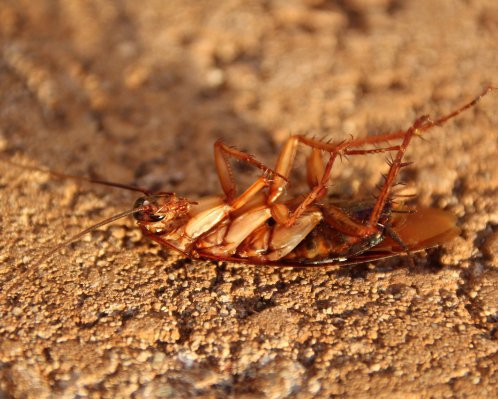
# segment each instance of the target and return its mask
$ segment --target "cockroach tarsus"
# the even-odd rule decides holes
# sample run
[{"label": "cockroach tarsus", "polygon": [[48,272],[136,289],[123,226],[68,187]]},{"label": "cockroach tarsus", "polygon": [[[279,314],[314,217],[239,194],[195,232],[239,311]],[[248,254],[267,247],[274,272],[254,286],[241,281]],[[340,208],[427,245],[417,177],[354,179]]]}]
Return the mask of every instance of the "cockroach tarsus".
[{"label": "cockroach tarsus", "polygon": [[[145,236],[190,258],[244,263],[302,267],[362,263],[420,251],[443,244],[459,234],[455,218],[448,212],[436,209],[417,207],[414,212],[404,212],[394,201],[393,189],[399,170],[410,164],[402,160],[413,138],[445,122],[477,104],[479,100],[494,88],[489,86],[470,102],[450,113],[435,120],[426,115],[419,118],[406,130],[362,138],[354,138],[336,143],[323,141],[303,135],[293,135],[288,138],[279,155],[274,169],[269,168],[250,155],[227,145],[219,140],[214,144],[214,156],[216,169],[223,192],[222,196],[203,198],[195,202],[168,192],[153,193],[139,188],[89,179],[84,180],[142,192],[144,196],[138,199],[133,208],[90,227],[55,247],[43,256],[44,261],[61,248],[96,228],[131,214]],[[327,197],[331,171],[338,158],[376,153],[391,153],[388,172],[374,200],[334,201]],[[309,190],[305,195],[292,198],[284,198],[298,146],[310,147],[311,151],[306,162],[306,173]],[[238,193],[230,162],[231,158],[261,169],[263,173],[243,193]],[[55,173],[59,177],[75,177]]]}]

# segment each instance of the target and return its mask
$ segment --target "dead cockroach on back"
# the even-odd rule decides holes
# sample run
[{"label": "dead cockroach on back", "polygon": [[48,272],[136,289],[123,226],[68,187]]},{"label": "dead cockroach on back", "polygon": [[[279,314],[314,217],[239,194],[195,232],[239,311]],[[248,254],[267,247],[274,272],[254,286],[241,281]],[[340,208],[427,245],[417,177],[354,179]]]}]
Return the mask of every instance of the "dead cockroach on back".
[{"label": "dead cockroach on back", "polygon": [[[488,86],[480,95],[470,102],[445,116],[433,120],[428,116],[419,117],[407,130],[332,143],[300,135],[290,136],[279,155],[275,169],[270,169],[248,154],[217,141],[214,146],[215,165],[224,194],[216,197],[204,198],[195,202],[167,192],[152,193],[145,190],[114,183],[85,179],[97,183],[140,191],[145,195],[138,199],[132,209],[92,226],[54,248],[43,256],[43,261],[64,246],[96,228],[128,215],[132,214],[144,235],[190,258],[257,264],[292,266],[309,266],[360,263],[419,251],[442,244],[458,235],[459,231],[451,214],[442,210],[420,207],[412,213],[403,213],[393,201],[392,189],[400,169],[407,165],[403,160],[411,140],[434,127],[439,126],[474,105],[493,88]],[[392,153],[390,167],[377,197],[371,201],[333,201],[327,197],[329,178],[335,162],[344,156],[368,155],[376,153]],[[309,192],[299,197],[285,198],[286,188],[299,144],[312,148],[306,163]],[[262,175],[242,193],[238,194],[230,163],[231,158],[250,164],[263,171]],[[69,175],[54,174],[60,177],[74,177]]]}]

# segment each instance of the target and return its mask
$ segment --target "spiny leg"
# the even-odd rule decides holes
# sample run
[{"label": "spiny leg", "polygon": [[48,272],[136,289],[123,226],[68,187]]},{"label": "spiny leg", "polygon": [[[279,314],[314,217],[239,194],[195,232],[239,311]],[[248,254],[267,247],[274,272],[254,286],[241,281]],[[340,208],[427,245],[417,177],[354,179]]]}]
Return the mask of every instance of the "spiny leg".
[{"label": "spiny leg", "polygon": [[[399,150],[399,146],[395,146],[383,148],[363,149],[353,149],[365,145],[380,144],[395,140],[403,139],[406,134],[406,130],[400,130],[395,132],[365,137],[350,139],[348,149],[343,153],[346,155],[361,155]],[[418,134],[421,135],[428,130],[436,126],[440,126],[461,113],[470,108],[475,106],[480,100],[490,92],[498,88],[489,85],[477,96],[474,99],[453,111],[433,121],[433,123],[420,127]],[[293,137],[314,148],[319,148],[330,152],[334,150],[336,145],[329,143],[322,143],[322,147],[315,146],[310,142],[315,142],[318,140],[310,139],[304,136],[292,136],[285,145],[289,145]]]},{"label": "spiny leg", "polygon": [[[306,162],[307,172],[307,178],[308,186],[312,189],[319,184],[324,174],[325,169],[323,163],[322,151],[314,148],[311,153]],[[350,150],[346,149],[341,154],[347,156],[352,155],[361,155],[376,154],[393,151],[398,151],[400,147],[398,145],[394,146],[379,148],[370,149]]]},{"label": "spiny leg", "polygon": [[[276,171],[281,175],[288,177],[295,158],[297,147],[299,143],[303,144],[312,148],[312,152],[307,161],[307,180],[311,190],[305,197],[299,206],[298,206],[291,215],[284,204],[277,204],[276,201],[283,192],[286,182],[277,176],[271,183],[268,200],[268,204],[272,206],[272,214],[277,223],[281,224],[285,224],[289,227],[293,225],[300,216],[304,213],[306,209],[318,199],[326,195],[329,180],[333,164],[338,156],[347,155],[351,141],[344,141],[341,143],[335,144],[300,135],[296,135],[289,138],[280,154],[277,162]],[[386,152],[386,151],[399,150],[399,145],[394,147],[380,148],[365,150],[361,150],[351,153],[351,155]],[[325,167],[323,165],[322,152],[326,151],[330,154],[329,159]]]},{"label": "spiny leg", "polygon": [[422,131],[427,130],[429,125],[430,126],[435,124],[431,121],[427,115],[419,118],[415,122],[406,132],[402,143],[394,159],[390,164],[390,168],[381,189],[367,224],[368,229],[371,232],[377,230],[377,225],[386,204],[388,200],[397,175],[402,167],[406,166],[410,163],[403,163],[402,160],[410,142],[414,135],[418,135]]},{"label": "spiny leg", "polygon": [[[314,149],[321,150],[320,145],[326,144],[317,140],[308,138],[302,135],[293,135],[288,138],[279,154],[275,169],[279,174],[288,179],[290,175],[291,169],[294,163],[298,145],[299,143],[310,146]],[[279,197],[283,194],[287,181],[278,176],[271,182],[268,198],[268,204],[272,204],[276,202]],[[333,144],[332,147],[336,147]]]},{"label": "spiny leg", "polygon": [[[423,117],[415,122],[414,126],[407,131],[401,145],[382,149],[364,150],[353,154],[391,151],[396,149],[398,152],[396,158],[393,162],[371,216],[369,222],[366,226],[354,220],[342,210],[338,208],[331,209],[332,213],[327,215],[326,222],[348,236],[350,241],[348,245],[352,245],[362,238],[378,233],[377,224],[388,197],[389,193],[399,169],[406,165],[401,162],[404,154],[414,133],[428,121],[428,117]],[[292,214],[290,214],[285,224],[288,227],[292,226],[311,204],[326,194],[327,185],[335,159],[343,153],[347,153],[351,142],[346,142],[337,146],[335,151],[330,153],[330,157],[322,174],[320,181],[310,192]],[[320,172],[316,165],[319,159],[315,153],[310,156],[316,158],[307,164],[316,170],[307,173],[315,179]],[[374,227],[372,225],[372,220],[376,217]]]},{"label": "spiny leg", "polygon": [[[327,194],[328,185],[333,165],[337,157],[348,153],[349,142],[346,142],[336,147],[336,151],[330,153],[330,157],[324,169],[323,166],[323,162],[320,166],[321,158],[321,154],[317,154],[318,149],[313,149],[312,153],[308,159],[307,168],[308,183],[310,186],[311,190],[292,214],[290,214],[286,222],[287,226],[293,225],[297,219],[301,216],[310,205]],[[386,152],[387,151],[399,150],[399,146],[395,146],[393,147],[381,148],[370,150],[361,151],[362,154]],[[351,155],[359,155],[355,153]]]},{"label": "spiny leg", "polygon": [[[327,180],[334,161],[345,142],[338,144],[327,143],[319,140],[301,135],[295,135],[288,138],[283,148],[280,153],[275,170],[280,174],[270,183],[270,187],[267,202],[272,207],[272,215],[275,221],[279,224],[284,224],[289,227],[295,224],[296,220],[313,201],[326,190],[325,185],[321,183]],[[285,204],[275,202],[283,193],[287,181],[279,177],[282,175],[288,179],[296,156],[297,148],[300,143],[308,146],[312,148],[312,152],[307,161],[307,178],[311,191],[304,199],[301,205],[295,211],[291,215],[288,208]],[[323,166],[322,151],[330,150],[330,157],[325,170]],[[327,178],[323,179],[325,174],[327,174]]]},{"label": "spiny leg", "polygon": [[273,204],[283,193],[289,178],[291,169],[295,160],[298,145],[302,144],[312,148],[312,153],[307,163],[308,169],[308,175],[307,177],[310,188],[314,188],[321,180],[324,172],[321,151],[332,154],[336,152],[345,155],[362,155],[374,153],[379,153],[398,150],[400,146],[394,146],[383,148],[366,149],[356,150],[349,150],[350,147],[361,146],[363,143],[358,144],[358,140],[343,141],[339,143],[324,142],[318,139],[312,138],[302,135],[294,135],[289,137],[279,155],[275,169],[276,176],[271,183],[268,198],[268,203]]},{"label": "spiny leg", "polygon": [[386,203],[387,203],[395,179],[401,168],[407,164],[402,162],[404,154],[411,140],[414,135],[420,135],[424,132],[436,126],[440,126],[452,118],[458,115],[462,112],[476,105],[483,96],[495,89],[489,85],[487,88],[471,101],[452,112],[435,120],[431,120],[427,115],[419,118],[415,122],[404,134],[403,141],[401,144],[395,159],[393,161],[384,182],[369,220],[368,225],[370,229],[375,229],[378,223]]},{"label": "spiny leg", "polygon": [[236,149],[227,145],[220,140],[217,140],[214,145],[214,155],[217,172],[222,188],[227,198],[227,202],[232,202],[236,196],[236,185],[229,159],[230,157],[254,166],[262,170],[266,174],[275,175],[277,173],[260,162],[255,159],[252,155]]},{"label": "spiny leg", "polygon": [[[401,161],[413,134],[419,135],[435,126],[439,126],[469,108],[475,106],[480,99],[494,88],[488,86],[481,94],[468,103],[454,111],[434,121],[430,121],[427,117],[420,117],[408,131],[402,131],[384,135],[351,140],[346,143],[334,144],[320,142],[303,136],[295,136],[294,143],[289,139],[279,158],[279,162],[285,159],[284,152],[288,151],[286,169],[282,170],[289,175],[291,163],[295,156],[295,149],[298,141],[312,147],[313,151],[307,162],[308,170],[307,175],[309,186],[315,185],[293,214],[287,219],[286,224],[291,226],[299,216],[317,199],[326,194],[326,186],[332,166],[337,154],[352,155],[361,155],[394,151],[398,151],[396,158],[393,162],[372,214],[365,232],[367,235],[373,233],[379,220],[399,169],[405,165]],[[358,147],[368,144],[376,144],[403,137],[403,144],[391,147],[368,149],[359,149],[355,150],[350,148]],[[320,150],[329,151],[331,155],[325,171],[320,167],[321,157]],[[279,171],[279,164],[277,164],[277,171]],[[283,186],[279,186],[281,191]]]},{"label": "spiny leg", "polygon": [[[286,223],[287,227],[291,227],[304,212],[306,209],[318,199],[323,197],[327,192],[327,186],[334,162],[341,151],[347,147],[347,143],[345,143],[341,146],[338,146],[337,150],[331,153],[330,154],[329,159],[321,176],[320,180],[311,190],[295,210],[290,214]],[[315,177],[318,177],[318,169],[309,173]],[[312,167],[316,167],[315,165],[311,165]]]},{"label": "spiny leg", "polygon": [[266,176],[261,176],[248,188],[239,196],[232,201],[231,206],[232,212],[237,210],[241,208],[245,205],[265,187],[269,185],[269,182]]},{"label": "spiny leg", "polygon": [[289,137],[279,155],[275,169],[277,174],[271,183],[268,198],[268,203],[273,204],[282,194],[290,175],[291,169],[295,160],[298,144],[302,144],[311,147],[315,152],[313,163],[313,170],[310,177],[311,180],[321,180],[322,174],[318,165],[321,159],[317,151],[323,151],[331,153],[337,153],[342,151],[345,141],[335,144],[304,136],[305,135],[294,135]]},{"label": "spiny leg", "polygon": [[[440,126],[461,113],[470,108],[475,106],[480,100],[490,92],[498,88],[488,85],[481,93],[469,102],[449,113],[435,120],[430,124],[423,126],[419,129],[418,134],[421,135],[428,130],[436,126]],[[384,143],[390,141],[405,138],[406,130],[402,130],[385,134],[384,134],[354,139],[350,141],[350,148],[362,147],[363,145]],[[352,155],[368,153],[369,152],[358,152],[364,150],[348,150],[347,155]],[[371,151],[375,153],[375,150]]]}]

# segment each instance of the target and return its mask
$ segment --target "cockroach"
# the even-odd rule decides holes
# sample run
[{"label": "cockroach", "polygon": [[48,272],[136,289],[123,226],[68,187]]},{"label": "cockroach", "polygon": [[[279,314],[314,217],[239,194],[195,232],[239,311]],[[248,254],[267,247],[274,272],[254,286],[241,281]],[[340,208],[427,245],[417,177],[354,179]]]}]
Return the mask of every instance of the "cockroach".
[{"label": "cockroach", "polygon": [[[459,234],[455,217],[447,211],[419,206],[411,212],[403,212],[394,201],[394,187],[399,171],[410,163],[402,161],[412,139],[444,123],[473,106],[493,88],[489,86],[473,100],[450,113],[435,120],[426,115],[420,117],[406,130],[336,142],[328,142],[302,135],[293,135],[288,138],[281,151],[274,169],[267,167],[249,154],[229,146],[218,140],[214,145],[215,166],[224,195],[204,198],[194,202],[170,192],[153,192],[120,184],[90,179],[83,180],[142,192],[143,196],[136,201],[132,209],[95,224],[55,247],[43,256],[43,261],[61,248],[99,227],[129,215],[133,216],[143,235],[189,258],[266,265],[292,266],[345,265],[372,261],[421,251],[447,242]],[[374,200],[333,200],[328,197],[328,182],[334,165],[338,158],[388,152],[391,156],[388,171]],[[306,165],[308,193],[290,199],[285,195],[297,149],[300,145],[311,149]],[[230,162],[231,158],[259,168],[263,173],[243,192],[238,194]],[[55,173],[60,177],[75,177]]]}]

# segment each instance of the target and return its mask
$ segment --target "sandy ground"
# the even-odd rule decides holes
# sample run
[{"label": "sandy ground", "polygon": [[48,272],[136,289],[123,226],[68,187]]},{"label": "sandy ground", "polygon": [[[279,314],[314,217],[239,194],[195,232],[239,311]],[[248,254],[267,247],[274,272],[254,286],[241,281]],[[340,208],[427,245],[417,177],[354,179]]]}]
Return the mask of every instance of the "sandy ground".
[{"label": "sandy ground", "polygon": [[[416,163],[403,173],[403,180],[418,191],[417,203],[446,209],[457,215],[462,236],[438,249],[417,256],[413,267],[404,257],[342,269],[283,269],[186,260],[142,238],[130,218],[95,231],[42,264],[36,261],[42,252],[91,224],[131,207],[136,194],[53,177],[0,161],[0,398],[233,397],[244,398],[407,397],[492,397],[498,395],[498,95],[495,91],[474,108],[410,146],[407,157]],[[397,0],[203,1],[0,0],[0,147],[2,159],[68,173],[169,190],[191,197],[220,192],[210,149],[217,137],[251,153],[272,166],[282,143],[291,131],[343,138],[406,128],[421,114],[441,115],[471,99],[488,83],[498,84],[498,4],[495,0],[467,1]],[[342,165],[334,173],[334,192],[347,196],[370,192],[386,167],[384,157],[364,157]],[[251,182],[246,167],[236,168],[243,184]],[[298,167],[295,178],[304,176]]]}]

